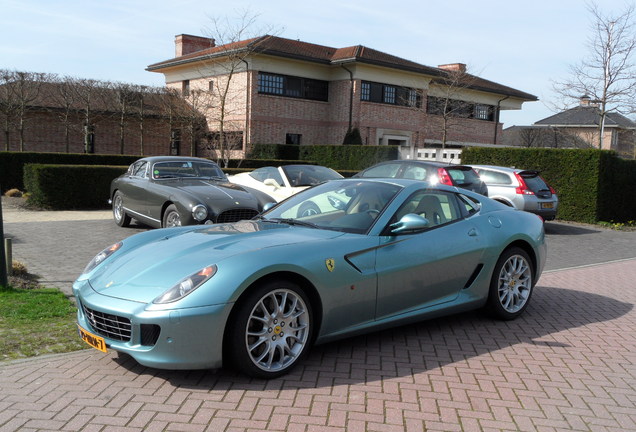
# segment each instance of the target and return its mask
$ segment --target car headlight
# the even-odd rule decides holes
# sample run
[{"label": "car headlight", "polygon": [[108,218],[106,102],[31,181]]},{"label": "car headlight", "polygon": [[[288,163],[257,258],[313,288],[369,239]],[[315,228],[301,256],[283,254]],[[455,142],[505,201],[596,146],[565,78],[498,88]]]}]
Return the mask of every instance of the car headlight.
[{"label": "car headlight", "polygon": [[118,250],[123,246],[123,242],[119,242],[114,244],[103,250],[94,257],[89,263],[84,270],[82,274],[88,273],[94,269],[111,255]]},{"label": "car headlight", "polygon": [[183,279],[174,286],[155,299],[152,303],[161,304],[168,303],[176,301],[184,297],[196,289],[212,277],[216,273],[217,269],[216,265],[212,265],[204,268],[197,272]]},{"label": "car headlight", "polygon": [[199,204],[192,208],[192,214],[194,219],[198,221],[202,221],[205,220],[208,215],[208,211],[206,207],[206,206]]}]

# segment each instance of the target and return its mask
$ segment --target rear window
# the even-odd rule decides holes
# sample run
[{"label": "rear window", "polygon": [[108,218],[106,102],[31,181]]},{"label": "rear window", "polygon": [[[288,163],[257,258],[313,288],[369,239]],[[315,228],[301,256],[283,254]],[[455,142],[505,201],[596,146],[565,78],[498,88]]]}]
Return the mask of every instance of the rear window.
[{"label": "rear window", "polygon": [[536,193],[537,192],[542,191],[549,190],[549,186],[545,182],[538,174],[537,172],[521,172],[519,175],[522,177],[529,189]]},{"label": "rear window", "polygon": [[447,167],[446,169],[455,184],[459,185],[474,184],[480,182],[480,178],[478,174],[474,170],[470,168]]}]

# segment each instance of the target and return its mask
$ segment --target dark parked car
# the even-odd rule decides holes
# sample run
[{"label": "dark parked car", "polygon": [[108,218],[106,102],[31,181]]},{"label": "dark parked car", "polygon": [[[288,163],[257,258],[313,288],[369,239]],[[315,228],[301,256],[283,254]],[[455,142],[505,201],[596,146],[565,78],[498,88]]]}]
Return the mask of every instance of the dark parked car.
[{"label": "dark parked car", "polygon": [[443,163],[415,160],[398,160],[394,161],[382,162],[357,173],[354,177],[373,178],[398,178],[413,179],[427,181],[433,184],[441,183],[450,186],[454,186],[469,190],[483,195],[488,197],[488,190],[486,184],[482,181],[477,173],[471,167],[463,165],[451,165]]},{"label": "dark parked car", "polygon": [[267,203],[276,201],[261,191],[230,183],[223,172],[217,164],[206,159],[190,157],[173,157],[159,156],[140,159],[132,164],[126,173],[112,181],[110,191],[114,220],[120,226],[127,226],[133,218],[140,222],[157,228],[208,223],[223,223],[249,219],[257,215]]}]

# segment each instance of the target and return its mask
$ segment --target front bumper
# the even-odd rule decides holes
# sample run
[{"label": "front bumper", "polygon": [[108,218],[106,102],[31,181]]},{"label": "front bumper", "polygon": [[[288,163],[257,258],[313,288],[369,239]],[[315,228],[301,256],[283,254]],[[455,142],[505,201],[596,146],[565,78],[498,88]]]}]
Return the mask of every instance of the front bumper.
[{"label": "front bumper", "polygon": [[[217,368],[222,366],[222,352],[224,329],[231,310],[231,304],[214,305],[194,308],[153,311],[146,310],[147,304],[119,299],[99,294],[92,289],[87,281],[76,281],[72,288],[78,303],[77,319],[79,326],[104,338],[108,348],[129,354],[141,365],[162,369],[200,369]],[[117,340],[110,338],[93,325],[84,311],[84,307],[108,315],[119,317],[130,321],[130,337],[125,340]],[[142,326],[156,325],[161,329],[155,343],[149,345],[142,337]]]}]

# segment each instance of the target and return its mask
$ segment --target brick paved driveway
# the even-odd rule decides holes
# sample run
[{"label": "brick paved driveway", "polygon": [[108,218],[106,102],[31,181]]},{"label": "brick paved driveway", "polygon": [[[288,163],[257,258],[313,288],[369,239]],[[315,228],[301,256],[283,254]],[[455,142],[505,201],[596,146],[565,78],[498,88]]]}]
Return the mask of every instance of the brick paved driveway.
[{"label": "brick paved driveway", "polygon": [[[160,371],[140,366],[127,356],[91,350],[0,364],[0,431],[39,430],[310,431],[478,431],[482,430],[529,431],[636,431],[636,291],[636,259],[624,259],[613,263],[563,270],[557,268],[625,258],[636,255],[635,243],[623,242],[614,233],[587,227],[569,226],[551,233],[551,270],[541,277],[528,311],[515,322],[494,322],[477,312],[462,314],[344,340],[314,348],[305,362],[290,375],[273,381],[251,380],[227,370],[207,371]],[[601,255],[589,253],[589,243],[599,237]],[[78,231],[75,235],[91,236],[91,232]],[[14,233],[18,223],[8,226]]]}]

